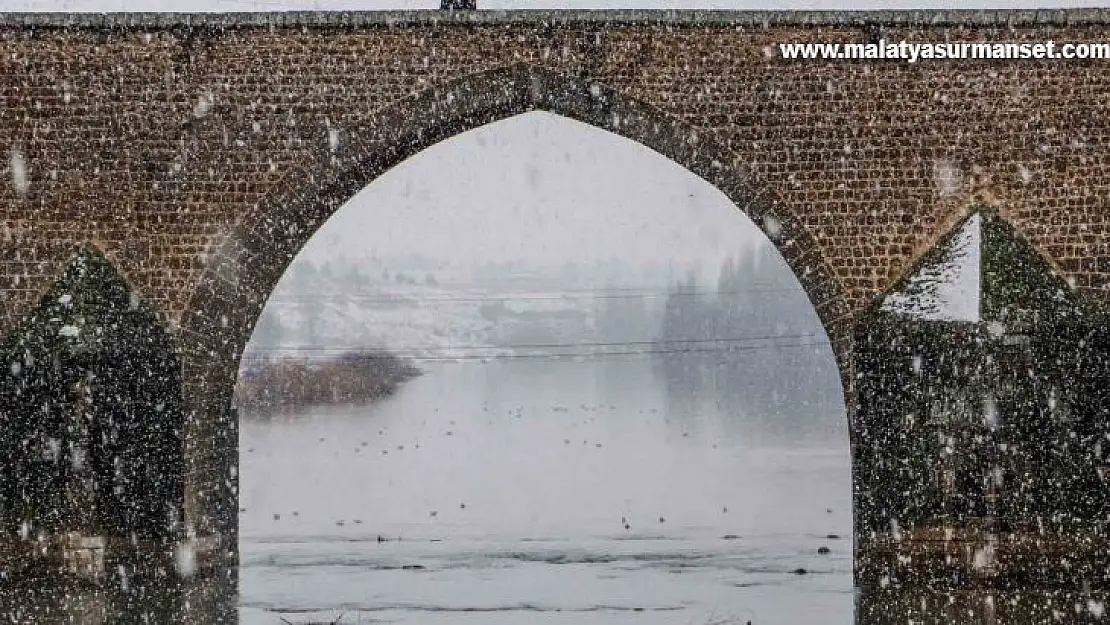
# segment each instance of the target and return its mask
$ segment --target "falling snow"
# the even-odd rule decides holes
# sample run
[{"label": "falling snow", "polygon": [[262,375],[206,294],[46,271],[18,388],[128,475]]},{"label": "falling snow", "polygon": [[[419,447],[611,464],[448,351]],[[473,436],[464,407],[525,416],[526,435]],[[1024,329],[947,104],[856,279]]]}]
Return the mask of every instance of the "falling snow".
[{"label": "falling snow", "polygon": [[175,549],[175,563],[177,571],[182,577],[189,578],[196,572],[196,545],[194,541],[187,540],[180,543]]},{"label": "falling snow", "polygon": [[[1023,565],[1022,574],[1065,577],[1083,592],[1047,602],[1055,620],[1105,618],[1105,600],[1082,550],[1107,539],[1110,355],[1097,273],[1105,229],[1078,217],[1098,203],[1088,188],[1106,142],[1080,98],[1070,118],[1029,111],[999,122],[996,110],[952,137],[941,125],[969,101],[968,84],[1013,108],[1041,94],[1036,69],[976,68],[939,88],[927,80],[861,105],[847,76],[887,78],[930,71],[858,64],[799,83],[762,32],[753,48],[721,50],[712,75],[690,71],[700,60],[680,50],[641,45],[635,71],[613,82],[611,57],[637,30],[552,21],[533,33],[512,23],[479,53],[452,49],[451,18],[435,16],[436,30],[390,28],[357,54],[339,54],[352,32],[297,27],[299,62],[273,65],[248,46],[254,36],[280,41],[282,28],[186,33],[140,23],[85,38],[80,27],[57,28],[87,59],[45,65],[15,36],[3,61],[34,79],[33,89],[11,84],[7,200],[17,217],[0,219],[4,256],[11,264],[0,345],[0,518],[7,527],[0,581],[44,563],[139,602],[166,580],[244,581],[243,619],[319,618],[332,607],[369,604],[383,620],[545,612],[694,623],[761,623],[803,612],[822,623],[880,611],[902,624],[931,611],[989,623],[1028,597],[989,590],[949,609],[915,593],[920,572],[1007,589],[1009,566],[1048,544],[1054,558]],[[869,159],[879,160],[895,102],[907,183],[863,170]],[[448,84],[461,58],[479,62],[463,81],[515,67],[489,100]],[[415,101],[436,114],[433,134],[463,134],[426,151],[427,127],[381,123]],[[729,56],[788,77],[737,86]],[[1086,93],[1098,93],[1095,65],[1053,73],[1053,94],[1080,75]],[[283,71],[309,72],[317,55],[338,73],[318,82],[290,83]],[[696,31],[668,26],[654,34],[700,51]],[[983,136],[1020,131],[1022,150],[993,150]],[[537,108],[574,111],[569,117],[536,112],[462,132],[505,113]],[[330,212],[348,205],[368,222],[347,229]],[[657,62],[680,63],[661,75],[681,79],[639,84]],[[858,193],[880,195],[886,207],[853,212]],[[679,99],[724,112],[709,124]],[[133,113],[135,107],[173,113],[160,125]],[[733,182],[772,184],[752,201]],[[643,105],[608,95],[632,82]],[[691,614],[712,602],[727,604],[729,615]],[[64,238],[55,247],[32,245],[39,231]],[[92,140],[71,146],[57,142],[92,128]],[[225,195],[239,212],[212,221]],[[489,29],[467,24],[467,36],[486,43]],[[800,125],[788,132],[764,132],[782,118]],[[838,121],[876,107],[866,125]],[[646,128],[659,155],[632,140]],[[268,73],[246,81],[237,73],[257,65]],[[774,31],[779,16],[756,21],[757,31]],[[818,177],[796,164],[823,158]],[[725,96],[742,92],[746,103],[734,112]],[[27,39],[49,52],[51,33]],[[383,42],[403,41],[403,63]],[[89,112],[110,104],[110,124]]]},{"label": "falling snow", "polygon": [[763,216],[762,221],[763,229],[772,240],[777,240],[781,238],[782,234],[782,225],[779,219],[772,214],[768,213]]},{"label": "falling snow", "polygon": [[11,149],[9,162],[10,166],[10,177],[12,185],[18,195],[23,196],[28,192],[30,184],[28,170],[23,152],[17,146]]},{"label": "falling snow", "polygon": [[943,197],[953,196],[959,193],[962,186],[961,172],[957,165],[950,159],[939,159],[933,163],[933,179],[937,192]]},{"label": "falling snow", "polygon": [[214,95],[210,92],[206,92],[199,95],[196,100],[193,110],[193,116],[198,119],[206,117],[211,111],[214,105],[215,101]]}]

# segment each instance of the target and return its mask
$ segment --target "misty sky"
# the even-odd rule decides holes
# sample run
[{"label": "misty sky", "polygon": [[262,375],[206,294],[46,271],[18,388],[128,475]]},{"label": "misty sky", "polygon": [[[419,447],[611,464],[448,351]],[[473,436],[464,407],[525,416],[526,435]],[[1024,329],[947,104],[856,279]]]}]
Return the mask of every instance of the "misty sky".
[{"label": "misty sky", "polygon": [[719,190],[670,160],[634,142],[576,121],[545,112],[530,112],[467,132],[417,154],[370,184],[321,228],[304,252],[315,259],[339,251],[360,256],[372,250],[379,258],[413,253],[453,263],[523,260],[533,266],[556,266],[572,260],[586,264],[616,256],[631,264],[673,260],[679,267],[700,264],[712,276],[725,256],[736,255],[764,236]]}]

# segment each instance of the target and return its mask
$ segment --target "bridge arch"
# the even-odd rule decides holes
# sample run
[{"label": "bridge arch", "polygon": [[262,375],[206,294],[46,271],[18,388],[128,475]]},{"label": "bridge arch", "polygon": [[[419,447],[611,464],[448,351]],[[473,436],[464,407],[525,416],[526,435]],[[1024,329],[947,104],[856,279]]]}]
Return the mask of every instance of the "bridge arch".
[{"label": "bridge arch", "polygon": [[766,233],[787,262],[810,299],[830,338],[844,385],[846,407],[851,405],[850,347],[851,321],[841,286],[810,233],[772,193],[752,182],[744,164],[707,134],[681,120],[599,84],[529,66],[515,65],[473,75],[408,96],[374,115],[370,124],[345,129],[336,149],[321,148],[312,162],[289,177],[279,190],[246,212],[219,242],[186,307],[180,326],[184,391],[192,405],[186,436],[186,515],[197,534],[222,537],[228,556],[235,555],[237,506],[227,476],[236,457],[237,426],[229,410],[239,359],[266,301],[290,263],[319,227],[365,186],[396,165],[423,150],[463,132],[530,111],[546,111],[591,125],[637,142],[666,157],[715,186]]}]

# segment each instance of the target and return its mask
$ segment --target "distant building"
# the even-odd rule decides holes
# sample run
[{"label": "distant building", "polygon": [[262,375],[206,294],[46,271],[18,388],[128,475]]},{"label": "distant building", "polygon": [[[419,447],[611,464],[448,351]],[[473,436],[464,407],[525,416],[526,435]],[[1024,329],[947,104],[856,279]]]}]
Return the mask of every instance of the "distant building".
[{"label": "distant building", "polygon": [[441,0],[441,10],[472,10],[477,9],[477,0]]}]

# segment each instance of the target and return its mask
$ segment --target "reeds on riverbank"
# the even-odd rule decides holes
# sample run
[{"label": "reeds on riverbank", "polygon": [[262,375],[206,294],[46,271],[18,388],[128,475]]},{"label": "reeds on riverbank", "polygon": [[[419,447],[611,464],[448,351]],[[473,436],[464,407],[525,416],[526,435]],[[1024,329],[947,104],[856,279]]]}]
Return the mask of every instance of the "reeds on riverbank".
[{"label": "reeds on riverbank", "polygon": [[262,416],[299,411],[316,406],[366,403],[392,395],[403,382],[421,375],[421,371],[408,360],[382,349],[358,349],[325,359],[313,359],[291,356],[286,356],[254,361],[242,368],[235,390],[235,405],[245,414]]}]

